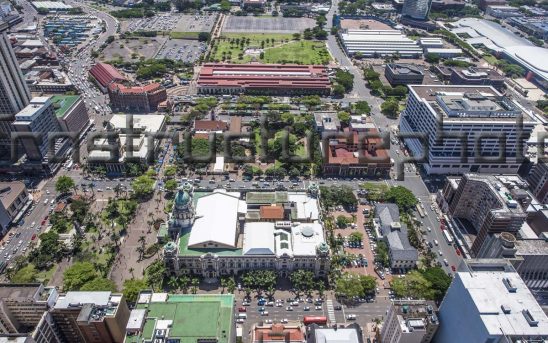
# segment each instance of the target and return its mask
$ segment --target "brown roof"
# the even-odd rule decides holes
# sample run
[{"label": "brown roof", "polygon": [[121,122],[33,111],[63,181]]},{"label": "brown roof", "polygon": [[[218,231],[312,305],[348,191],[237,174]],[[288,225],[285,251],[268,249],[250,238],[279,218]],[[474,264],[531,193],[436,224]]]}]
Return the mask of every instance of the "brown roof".
[{"label": "brown roof", "polygon": [[230,132],[233,133],[240,133],[241,131],[242,117],[238,116],[232,116],[230,122]]},{"label": "brown roof", "polygon": [[261,206],[260,209],[260,215],[262,219],[284,219],[284,211],[282,206],[278,206],[276,205],[274,206]]},{"label": "brown roof", "polygon": [[202,120],[195,120],[194,125],[194,129],[197,131],[224,131],[228,130],[228,124],[222,121]]},{"label": "brown roof", "polygon": [[66,203],[62,202],[61,202],[57,204],[54,210],[54,212],[59,213],[59,212],[63,212],[66,207]]},{"label": "brown roof", "polygon": [[283,324],[277,323],[269,327],[256,327],[254,331],[254,342],[258,342],[277,341],[286,342],[286,338],[288,338],[288,341],[293,342],[305,341],[303,331],[298,327],[285,327]]},{"label": "brown roof", "polygon": [[3,204],[4,208],[9,208],[13,202],[26,188],[23,182],[16,181],[14,182],[0,182],[0,202]]}]

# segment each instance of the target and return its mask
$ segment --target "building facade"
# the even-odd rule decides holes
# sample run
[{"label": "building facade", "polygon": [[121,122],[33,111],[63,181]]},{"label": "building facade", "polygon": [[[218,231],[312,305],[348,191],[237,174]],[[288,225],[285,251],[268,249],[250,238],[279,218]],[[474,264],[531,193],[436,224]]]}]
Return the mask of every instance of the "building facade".
[{"label": "building facade", "polygon": [[505,78],[494,70],[493,69],[485,68],[470,67],[466,69],[455,68],[451,68],[451,73],[449,79],[450,83],[454,85],[485,85],[492,86],[499,90],[503,88],[504,84]]},{"label": "building facade", "polygon": [[15,119],[15,115],[26,106],[30,103],[31,96],[30,92],[26,84],[10,42],[6,33],[9,25],[0,19],[0,159],[7,160],[11,155],[11,145],[12,147],[11,133],[14,129],[12,124]]},{"label": "building facade", "polygon": [[75,291],[60,295],[54,307],[50,312],[54,322],[64,342],[79,343],[120,343],[124,342],[125,330],[129,318],[130,312],[123,295],[109,292],[91,292]]},{"label": "building facade", "polygon": [[380,343],[427,343],[431,342],[439,326],[438,312],[437,307],[433,301],[419,300],[394,300],[389,306],[388,312],[385,320],[382,325],[380,336]]},{"label": "building facade", "polygon": [[405,0],[403,5],[402,12],[402,16],[411,17],[409,18],[420,20],[424,20],[428,19],[428,15],[432,4],[432,0]]},{"label": "building facade", "polygon": [[415,65],[410,64],[388,63],[385,68],[385,76],[389,82],[393,86],[400,85],[417,84],[421,84],[424,78],[424,74],[420,67]]},{"label": "building facade", "polygon": [[135,112],[153,112],[157,110],[160,103],[167,100],[167,94],[165,89],[158,83],[151,83],[145,86],[139,86],[127,87],[118,83],[111,83],[108,88],[108,94],[110,101],[110,106],[118,111]]},{"label": "building facade", "polygon": [[489,235],[502,232],[515,233],[519,231],[525,221],[527,216],[518,203],[512,196],[509,190],[504,186],[494,177],[489,175],[465,174],[460,180],[456,189],[452,183],[449,181],[444,189],[444,196],[448,201],[448,212],[454,218],[466,219],[472,225],[476,232],[476,236],[472,244],[470,251],[473,256],[479,254],[485,241],[488,240]]},{"label": "building facade", "polygon": [[520,166],[525,152],[524,147],[533,129],[540,121],[531,115],[509,97],[503,96],[490,86],[458,86],[410,85],[406,108],[402,113],[400,121],[400,132],[411,137],[403,139],[412,156],[419,157],[424,156],[425,160],[421,164],[428,174],[460,174],[470,172],[515,174]]},{"label": "building facade", "polygon": [[75,133],[79,136],[90,124],[90,120],[87,109],[81,96],[53,96],[51,99],[54,107],[56,116],[62,131]]},{"label": "building facade", "polygon": [[290,95],[309,94],[330,95],[331,87],[326,67],[319,65],[265,64],[223,64],[207,63],[202,67],[197,81],[198,93],[203,94],[237,94],[244,93],[255,94]]},{"label": "building facade", "polygon": [[544,204],[548,203],[548,162],[538,162],[532,169],[527,177],[527,182],[530,184],[531,190],[538,200]]},{"label": "building facade", "polygon": [[[218,190],[202,195],[194,202],[194,195],[191,185],[186,185],[178,191],[167,228],[171,241],[164,246],[163,253],[164,261],[169,272],[173,274],[191,274],[213,279],[229,275],[236,275],[247,270],[262,269],[276,270],[281,276],[288,276],[291,271],[299,269],[312,270],[317,277],[325,277],[329,270],[329,249],[324,239],[323,227],[319,222],[319,215],[316,195],[317,189],[313,187],[309,193],[299,192],[248,192],[243,194]],[[260,207],[278,205],[282,207],[283,220],[272,221],[272,211],[266,211]]]},{"label": "building facade", "polygon": [[0,227],[2,235],[6,233],[11,223],[18,220],[22,215],[22,211],[29,206],[29,195],[23,182],[16,181],[14,182],[0,182]]}]

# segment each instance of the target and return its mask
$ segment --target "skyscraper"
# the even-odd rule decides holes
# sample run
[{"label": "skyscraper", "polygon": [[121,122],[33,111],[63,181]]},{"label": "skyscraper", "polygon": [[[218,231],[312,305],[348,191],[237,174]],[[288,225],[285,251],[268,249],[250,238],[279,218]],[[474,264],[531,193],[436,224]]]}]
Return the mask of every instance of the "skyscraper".
[{"label": "skyscraper", "polygon": [[432,2],[432,0],[405,0],[403,6],[402,12],[402,16],[406,16],[414,19],[423,20],[427,20],[428,16]]},{"label": "skyscraper", "polygon": [[6,33],[8,26],[6,22],[0,21],[0,160],[10,156],[11,142],[10,136],[13,129],[14,116],[30,102],[31,96],[30,92],[25,82],[17,60]]}]

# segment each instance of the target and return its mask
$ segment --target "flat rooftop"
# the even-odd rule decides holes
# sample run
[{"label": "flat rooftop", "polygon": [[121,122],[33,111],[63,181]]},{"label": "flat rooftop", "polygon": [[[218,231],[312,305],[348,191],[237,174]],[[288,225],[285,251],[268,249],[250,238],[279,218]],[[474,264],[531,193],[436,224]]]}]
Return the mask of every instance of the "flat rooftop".
[{"label": "flat rooftop", "polygon": [[165,336],[169,339],[179,339],[183,342],[192,343],[197,343],[199,339],[209,338],[216,339],[218,343],[229,343],[232,335],[233,318],[233,308],[234,296],[230,294],[222,295],[184,295],[164,294],[165,296],[158,297],[153,294],[147,302],[138,302],[135,309],[146,309],[147,311],[143,328],[140,333],[126,336],[125,343],[138,343],[154,341],[157,330],[166,330]]},{"label": "flat rooftop", "polygon": [[11,300],[26,298],[33,298],[40,289],[41,285],[39,282],[34,284],[0,284],[0,299],[13,299]]},{"label": "flat rooftop", "polygon": [[80,98],[80,96],[76,95],[71,96],[63,95],[56,95],[51,98],[51,100],[53,104],[55,109],[55,113],[57,117],[63,117],[66,113]]},{"label": "flat rooftop", "polygon": [[13,202],[24,190],[26,188],[23,182],[17,181],[12,182],[0,182],[0,202],[3,204],[4,208],[9,208]]}]

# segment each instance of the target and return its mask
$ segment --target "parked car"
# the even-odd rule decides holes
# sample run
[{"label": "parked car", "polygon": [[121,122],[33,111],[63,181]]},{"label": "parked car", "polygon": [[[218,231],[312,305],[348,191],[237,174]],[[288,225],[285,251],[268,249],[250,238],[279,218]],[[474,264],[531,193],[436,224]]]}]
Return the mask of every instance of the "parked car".
[{"label": "parked car", "polygon": [[247,312],[247,311],[246,307],[239,307],[238,310],[240,312]]},{"label": "parked car", "polygon": [[356,320],[357,316],[354,314],[348,314],[347,316],[347,320]]}]

